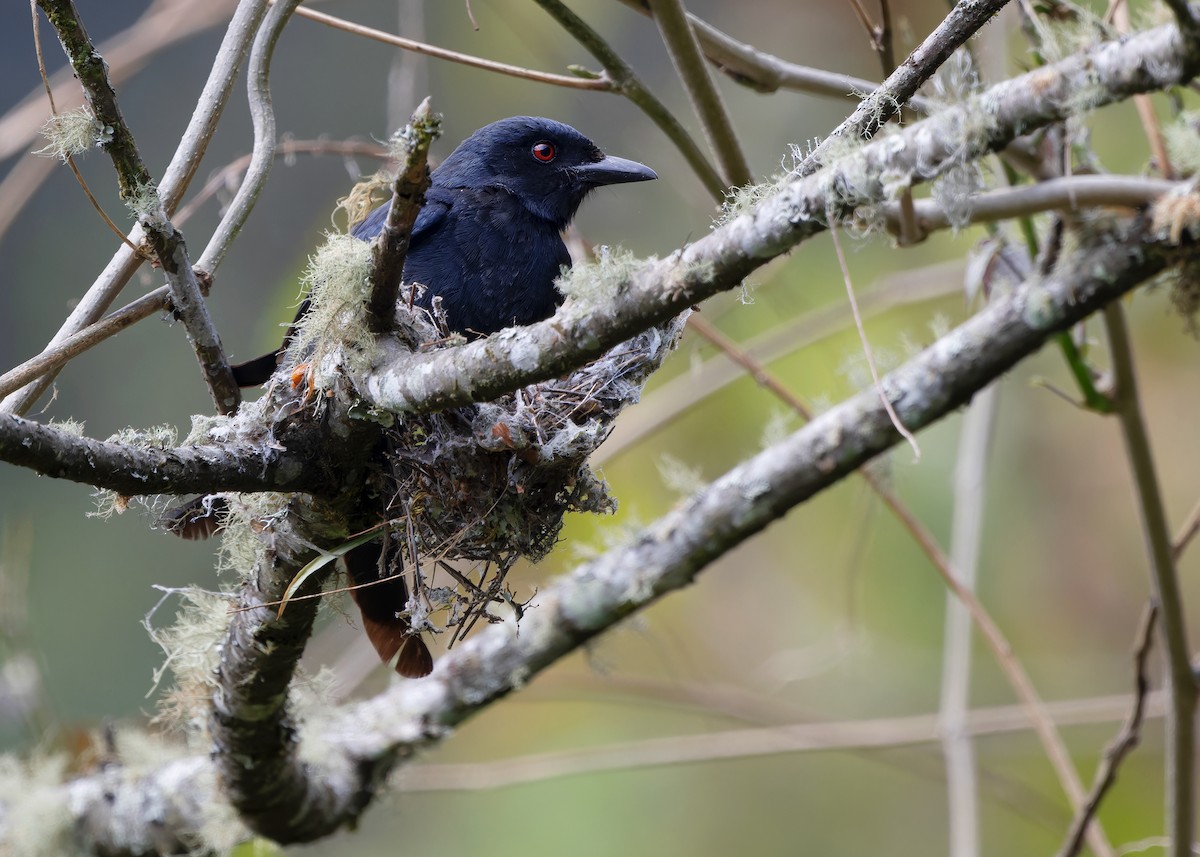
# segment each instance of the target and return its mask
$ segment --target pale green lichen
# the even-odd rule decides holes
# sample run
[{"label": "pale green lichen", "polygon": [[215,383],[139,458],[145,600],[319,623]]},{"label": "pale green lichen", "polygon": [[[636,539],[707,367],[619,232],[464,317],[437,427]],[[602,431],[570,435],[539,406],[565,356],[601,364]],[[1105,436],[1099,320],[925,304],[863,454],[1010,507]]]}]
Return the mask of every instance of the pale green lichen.
[{"label": "pale green lichen", "polygon": [[672,492],[684,497],[701,492],[708,486],[708,482],[703,477],[702,472],[698,466],[692,465],[670,454],[665,453],[660,456],[657,466],[660,476],[665,486]]},{"label": "pale green lichen", "polygon": [[613,248],[601,244],[596,250],[596,257],[593,261],[581,263],[563,271],[556,282],[557,289],[567,298],[592,306],[608,306],[615,302],[628,287],[635,276],[655,263],[657,258],[638,259],[632,252],[619,247]]},{"label": "pale green lichen", "polygon": [[87,108],[80,108],[51,116],[43,125],[40,132],[47,142],[46,146],[33,152],[37,155],[65,160],[111,140],[112,130],[98,121]]},{"label": "pale green lichen", "polygon": [[208,705],[215,683],[221,645],[230,621],[230,597],[222,593],[213,593],[193,586],[168,592],[182,599],[173,623],[162,628],[153,626],[154,611],[142,622],[148,635],[163,650],[164,662],[154,671],[152,693],[170,676],[171,684],[159,699],[157,721],[175,729],[197,750],[206,746]]},{"label": "pale green lichen", "polygon": [[355,372],[365,372],[371,363],[374,338],[366,323],[366,304],[369,297],[373,258],[371,244],[348,235],[331,234],[311,258],[302,282],[309,288],[309,309],[289,352],[298,359],[308,360],[313,369],[317,386],[325,387],[332,383],[336,364],[343,363]]},{"label": "pale green lichen", "polygon": [[0,805],[4,806],[3,823],[3,847],[0,851],[7,857],[55,857],[72,853],[72,815],[67,804],[67,791],[61,787],[66,775],[67,759],[61,756],[46,757],[37,755],[25,761],[12,756],[0,756]]},{"label": "pale green lichen", "polygon": [[168,218],[156,185],[151,182],[137,184],[128,192],[124,196],[124,201],[128,209],[140,220],[149,221],[154,228],[165,229],[168,224]]},{"label": "pale green lichen", "polygon": [[85,437],[85,423],[81,421],[69,418],[63,419],[52,418],[49,423],[49,425],[73,437]]},{"label": "pale green lichen", "polygon": [[1190,177],[1200,173],[1200,111],[1184,111],[1175,121],[1162,128],[1171,165],[1180,176]]}]

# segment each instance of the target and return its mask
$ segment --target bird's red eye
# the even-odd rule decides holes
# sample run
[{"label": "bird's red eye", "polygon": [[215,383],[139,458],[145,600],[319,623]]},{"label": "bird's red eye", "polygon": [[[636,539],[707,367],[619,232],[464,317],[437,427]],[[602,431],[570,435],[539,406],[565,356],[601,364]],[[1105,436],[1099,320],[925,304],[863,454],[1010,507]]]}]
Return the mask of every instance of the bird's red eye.
[{"label": "bird's red eye", "polygon": [[556,149],[554,145],[544,141],[536,143],[530,151],[534,158],[541,162],[546,163],[553,161],[556,156]]}]

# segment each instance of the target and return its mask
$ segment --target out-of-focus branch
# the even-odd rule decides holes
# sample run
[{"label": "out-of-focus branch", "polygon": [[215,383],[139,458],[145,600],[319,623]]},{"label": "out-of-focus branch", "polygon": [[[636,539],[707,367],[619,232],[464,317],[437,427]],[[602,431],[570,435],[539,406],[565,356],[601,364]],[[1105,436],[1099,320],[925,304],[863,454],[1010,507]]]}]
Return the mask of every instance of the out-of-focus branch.
[{"label": "out-of-focus branch", "polygon": [[[689,12],[687,18],[696,34],[705,55],[719,70],[737,83],[763,93],[771,93],[783,88],[833,97],[845,97],[855,93],[868,93],[878,88],[878,82],[789,62],[737,40],[693,14]],[[648,0],[619,0],[625,5],[645,15],[650,15]],[[915,97],[908,103],[912,108],[925,112],[929,105],[921,98]]]},{"label": "out-of-focus branch", "polygon": [[238,190],[196,264],[197,268],[214,275],[234,239],[244,224],[265,184],[274,161],[277,143],[276,126],[270,89],[270,67],[276,43],[300,0],[281,0],[273,3],[253,42],[247,72],[247,91],[254,132],[251,162]]},{"label": "out-of-focus branch", "polygon": [[716,156],[727,186],[738,187],[748,184],[754,179],[720,92],[710,77],[695,35],[688,22],[686,10],[681,0],[650,0],[651,9],[669,54]]},{"label": "out-of-focus branch", "polygon": [[343,31],[368,38],[412,52],[450,61],[491,72],[537,82],[570,88],[604,92],[614,91],[613,83],[606,77],[590,78],[553,74],[485,59],[391,34],[302,6],[297,9],[298,15]]},{"label": "out-of-focus branch", "polygon": [[[946,596],[943,642],[943,669],[939,711],[942,751],[946,772],[947,815],[949,830],[949,854],[953,857],[971,857],[980,854],[979,793],[973,741],[966,728],[970,702],[972,658],[972,632],[970,611],[951,591]],[[983,531],[988,457],[996,420],[999,385],[994,384],[985,389],[973,400],[962,421],[954,474],[952,527],[949,554],[950,567],[964,590],[975,593]]]},{"label": "out-of-focus branch", "polygon": [[1156,598],[1161,617],[1169,679],[1169,695],[1167,729],[1167,831],[1171,839],[1170,857],[1191,857],[1195,830],[1197,761],[1196,744],[1197,679],[1192,667],[1183,597],[1174,560],[1172,544],[1149,439],[1142,417],[1131,346],[1123,309],[1117,303],[1105,308],[1104,319],[1113,361],[1113,412],[1119,420],[1133,478]]},{"label": "out-of-focus branch", "polygon": [[1132,708],[1119,733],[1107,749],[1086,802],[1077,812],[1058,857],[1076,857],[1084,844],[1084,832],[1095,815],[1103,798],[1115,783],[1118,769],[1124,760],[1140,743],[1142,723],[1147,714],[1150,688],[1147,663],[1152,644],[1154,627],[1158,611],[1152,603],[1145,611],[1139,632],[1137,646],[1134,653],[1135,690]]},{"label": "out-of-focus branch", "polygon": [[[599,771],[634,770],[659,766],[810,752],[857,751],[918,746],[938,742],[945,730],[937,713],[902,717],[852,721],[782,723],[769,726],[651,738],[586,748],[518,756],[477,763],[417,763],[402,771],[396,788],[406,793],[488,790]],[[1063,725],[1120,719],[1129,704],[1128,697],[1108,697],[1091,700],[1072,700],[1048,703],[1049,713]],[[972,737],[1012,733],[1029,727],[1026,712],[1019,706],[974,709],[968,713],[964,729]],[[1150,695],[1144,716],[1161,717],[1163,705],[1161,695]]]},{"label": "out-of-focus branch", "polygon": [[[267,6],[267,0],[241,0],[227,30],[196,108],[172,159],[158,187],[158,196],[167,214],[173,212],[198,167],[226,103],[235,78]],[[54,345],[100,318],[143,260],[123,245],[51,340]],[[25,413],[54,379],[52,373],[0,401],[0,413]],[[140,224],[130,232],[129,239],[135,246],[142,240],[143,232]]]},{"label": "out-of-focus branch", "polygon": [[629,65],[596,31],[559,0],[534,0],[537,4],[550,14],[561,26],[599,61],[612,82],[614,89],[636,105],[655,123],[680,151],[689,165],[715,199],[721,200],[727,187],[720,176],[682,125],[639,79]]},{"label": "out-of-focus branch", "polygon": [[[965,550],[959,542],[956,557],[947,556],[934,537],[888,485],[869,467],[862,467],[859,474],[917,544],[948,588],[948,602],[961,609],[967,635],[973,621],[1027,715],[1068,799],[1075,808],[1081,808],[1084,800],[1083,785],[1055,725],[1033,683],[1000,627],[976,596],[970,584],[971,569],[964,570]],[[689,325],[743,366],[756,381],[792,408],[807,421],[812,419],[811,409],[807,406],[761,364],[697,315],[689,318]],[[947,714],[943,703],[941,732],[944,743],[966,738],[961,715]],[[1088,839],[1098,854],[1112,855],[1112,848],[1097,824],[1088,828]],[[958,831],[959,853],[969,837]],[[948,779],[962,786],[962,778],[948,772]]]},{"label": "out-of-focus branch", "polygon": [[[144,14],[124,30],[98,46],[98,51],[108,64],[110,80],[119,82],[136,73],[150,58],[177,43],[215,25],[235,6],[234,0],[214,0],[199,6],[177,2],[157,2],[149,4]],[[0,161],[29,150],[45,121],[47,114],[43,89],[40,85],[0,118]],[[83,103],[82,93],[74,81],[73,74],[69,66],[52,75],[50,81],[60,108],[64,111],[74,109]]]}]

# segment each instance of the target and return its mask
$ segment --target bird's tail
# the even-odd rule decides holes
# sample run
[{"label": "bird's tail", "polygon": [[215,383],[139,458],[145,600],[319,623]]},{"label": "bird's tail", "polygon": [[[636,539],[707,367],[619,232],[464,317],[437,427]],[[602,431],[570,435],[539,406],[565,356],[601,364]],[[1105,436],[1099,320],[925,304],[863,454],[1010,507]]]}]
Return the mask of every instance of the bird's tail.
[{"label": "bird's tail", "polygon": [[389,539],[385,538],[362,545],[348,552],[344,557],[351,586],[351,595],[361,611],[364,630],[379,656],[386,663],[398,655],[395,671],[403,677],[416,678],[429,674],[433,666],[432,654],[418,633],[413,632],[409,620],[401,614],[408,601],[408,589],[402,573],[390,574],[390,563],[386,562],[385,544]]}]

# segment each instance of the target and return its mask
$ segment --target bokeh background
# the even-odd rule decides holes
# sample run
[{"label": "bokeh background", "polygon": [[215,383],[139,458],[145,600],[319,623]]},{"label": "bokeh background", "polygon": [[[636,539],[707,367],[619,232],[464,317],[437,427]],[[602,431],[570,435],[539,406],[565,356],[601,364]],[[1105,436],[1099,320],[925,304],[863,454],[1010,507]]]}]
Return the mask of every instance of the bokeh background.
[{"label": "bokeh background", "polygon": [[[289,854],[506,854],[943,853],[948,838],[945,773],[937,744],[900,739],[889,745],[655,764],[644,739],[707,735],[717,757],[725,729],[880,719],[879,734],[939,707],[946,591],[920,550],[859,479],[847,479],[703,572],[697,585],[648,610],[473,720],[421,763],[486,767],[404,771],[397,792],[370,810],[360,829]],[[1073,389],[1058,352],[1048,348],[1002,380],[987,485],[979,592],[1047,701],[1092,700],[1131,691],[1130,651],[1150,584],[1128,469],[1115,421],[1081,411],[1044,388]],[[162,655],[141,625],[163,595],[154,587],[217,586],[213,544],[183,542],[155,531],[138,510],[100,521],[89,489],[0,465],[0,555],[5,567],[3,659],[37,666],[37,712],[0,719],[0,749],[50,752],[109,722],[142,722],[154,709],[151,675]],[[575,125],[607,150],[654,166],[660,181],[597,192],[576,222],[585,239],[661,256],[708,232],[717,208],[658,129],[620,96],[560,89],[428,59],[399,59],[395,49],[295,18],[277,48],[272,88],[280,133],[295,138],[383,140],[426,93],[446,118],[438,157],[483,123],[518,113],[548,115]],[[639,406],[627,413],[601,466],[622,507],[613,518],[571,518],[559,549],[536,567],[518,567],[511,580],[520,595],[673,506],[691,479],[711,480],[796,422],[781,403],[745,376],[711,391],[714,350],[689,334]],[[209,306],[234,360],[273,348],[297,298],[297,276],[330,223],[335,200],[378,164],[365,158],[299,156],[278,162],[256,211],[220,272]],[[7,368],[38,352],[116,247],[65,167],[53,165],[35,191],[7,197],[0,240],[0,366]],[[792,390],[820,407],[862,387],[865,369],[831,244],[819,238],[753,275],[746,292],[706,303],[703,316],[742,343],[773,335],[789,345],[769,366]],[[190,415],[212,410],[181,328],[151,319],[73,362],[36,409],[39,419],[81,419],[92,436],[163,423],[187,430]],[[984,233],[970,229],[907,249],[847,238],[850,273],[871,308],[867,330],[883,364],[893,365],[969,314],[962,288],[966,256]],[[1200,348],[1161,290],[1142,290],[1128,302],[1147,418],[1171,521],[1181,523],[1200,495]],[[596,63],[533,4],[491,0],[460,2],[349,0],[316,5],[355,21],[477,55],[550,71]],[[1039,746],[1018,715],[1011,730],[977,739],[984,854],[1046,853],[1058,846],[1071,814]],[[848,3],[693,0],[690,9],[741,40],[794,61],[878,80],[880,64]],[[160,175],[189,116],[223,31],[219,21],[122,74],[119,99],[152,173]],[[799,93],[760,94],[718,78],[757,177],[786,165],[789,146],[825,136],[855,103]],[[887,482],[944,545],[949,539],[959,416],[922,433],[920,462],[904,447],[877,465]],[[1162,720],[1152,719],[1100,816],[1115,843],[1139,842],[1162,834]],[[696,135],[701,133],[651,22],[613,0],[575,0],[571,7],[602,32]],[[15,2],[0,7],[0,114],[41,93],[27,7]],[[1133,108],[1122,104],[1088,117],[1091,141],[1108,169],[1139,173],[1149,160]],[[194,186],[251,148],[249,117],[240,85]],[[148,10],[145,0],[76,0],[95,39],[116,37]],[[974,42],[992,76],[1032,63],[1007,17]],[[1100,723],[1063,726],[1085,783],[1125,709],[1118,703]],[[330,611],[309,667],[361,660],[365,647],[339,612]],[[1015,702],[990,654],[975,641],[971,699],[979,708]],[[941,3],[894,2],[900,56],[942,18]],[[79,166],[107,210],[124,225],[107,157],[94,151]],[[36,141],[1,123],[2,171],[25,169]],[[1181,561],[1194,641],[1200,604],[1200,547]],[[220,216],[212,199],[182,229],[197,254]],[[65,64],[50,28],[41,26],[50,71]],[[145,267],[126,292],[131,297],[161,282]],[[552,753],[541,773],[505,760]],[[390,679],[377,669],[352,692],[369,692]],[[150,621],[167,625],[177,603],[168,597]],[[495,776],[529,781],[482,789]],[[694,401],[678,413],[672,406],[681,390]]]}]

